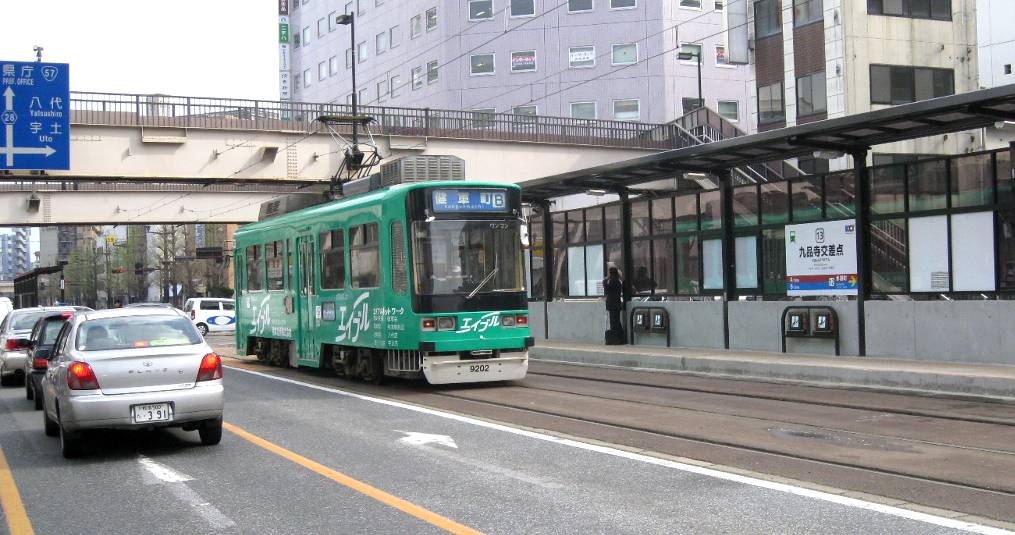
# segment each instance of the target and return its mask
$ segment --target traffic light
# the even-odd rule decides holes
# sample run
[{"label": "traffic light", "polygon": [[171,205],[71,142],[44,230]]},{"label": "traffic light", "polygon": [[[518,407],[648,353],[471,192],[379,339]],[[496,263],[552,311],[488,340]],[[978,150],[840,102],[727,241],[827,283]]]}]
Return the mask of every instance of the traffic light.
[{"label": "traffic light", "polygon": [[125,269],[120,267],[116,268],[111,271],[116,274],[121,274],[125,273]]}]

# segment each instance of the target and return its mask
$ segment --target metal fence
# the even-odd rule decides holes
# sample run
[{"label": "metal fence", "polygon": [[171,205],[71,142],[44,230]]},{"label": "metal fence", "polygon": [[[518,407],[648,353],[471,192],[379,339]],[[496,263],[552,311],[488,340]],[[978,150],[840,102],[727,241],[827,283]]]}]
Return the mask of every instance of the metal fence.
[{"label": "metal fence", "polygon": [[[372,134],[602,146],[618,148],[672,149],[698,144],[676,125],[524,115],[485,112],[373,106],[360,106],[359,114],[373,117],[375,122],[369,127]],[[77,124],[100,125],[309,132],[322,129],[316,119],[323,115],[351,115],[351,106],[344,104],[249,100],[153,95],[71,92],[71,122]],[[349,133],[352,127],[338,127],[339,133]]]}]

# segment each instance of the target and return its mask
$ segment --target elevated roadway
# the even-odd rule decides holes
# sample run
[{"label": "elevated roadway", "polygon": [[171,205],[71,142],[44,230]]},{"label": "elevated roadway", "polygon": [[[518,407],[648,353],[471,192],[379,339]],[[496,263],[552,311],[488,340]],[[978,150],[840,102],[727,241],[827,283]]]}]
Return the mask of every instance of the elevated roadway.
[{"label": "elevated roadway", "polygon": [[[309,183],[325,185],[341,166],[343,145],[352,137],[346,127],[333,132],[316,120],[318,116],[348,114],[344,105],[116,94],[72,93],[71,170],[0,175],[0,225],[102,224],[254,221],[260,202]],[[442,154],[463,157],[469,178],[507,182],[517,182],[628,159],[684,145],[676,126],[424,109],[368,107],[361,112],[377,119],[360,142],[374,146],[382,162],[408,155]],[[33,192],[39,203],[28,205]]]}]

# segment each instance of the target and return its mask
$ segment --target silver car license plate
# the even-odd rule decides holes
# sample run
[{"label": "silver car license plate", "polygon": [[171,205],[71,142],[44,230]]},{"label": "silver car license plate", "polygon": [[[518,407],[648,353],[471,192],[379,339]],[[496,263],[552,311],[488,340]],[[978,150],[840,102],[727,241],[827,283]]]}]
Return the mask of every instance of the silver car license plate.
[{"label": "silver car license plate", "polygon": [[132,412],[134,423],[162,422],[167,421],[171,421],[173,417],[171,407],[169,403],[156,403],[154,404],[144,404],[132,406]]}]

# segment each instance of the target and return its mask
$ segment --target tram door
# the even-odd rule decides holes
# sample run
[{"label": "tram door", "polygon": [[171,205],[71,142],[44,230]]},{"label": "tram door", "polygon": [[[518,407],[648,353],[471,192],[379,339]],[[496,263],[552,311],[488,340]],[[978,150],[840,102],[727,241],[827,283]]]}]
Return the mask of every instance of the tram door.
[{"label": "tram door", "polygon": [[313,236],[302,236],[297,239],[298,260],[300,277],[299,282],[299,305],[298,309],[300,334],[299,339],[299,361],[316,364],[320,361],[315,341],[315,332],[317,325],[317,301],[315,293],[315,260]]}]

